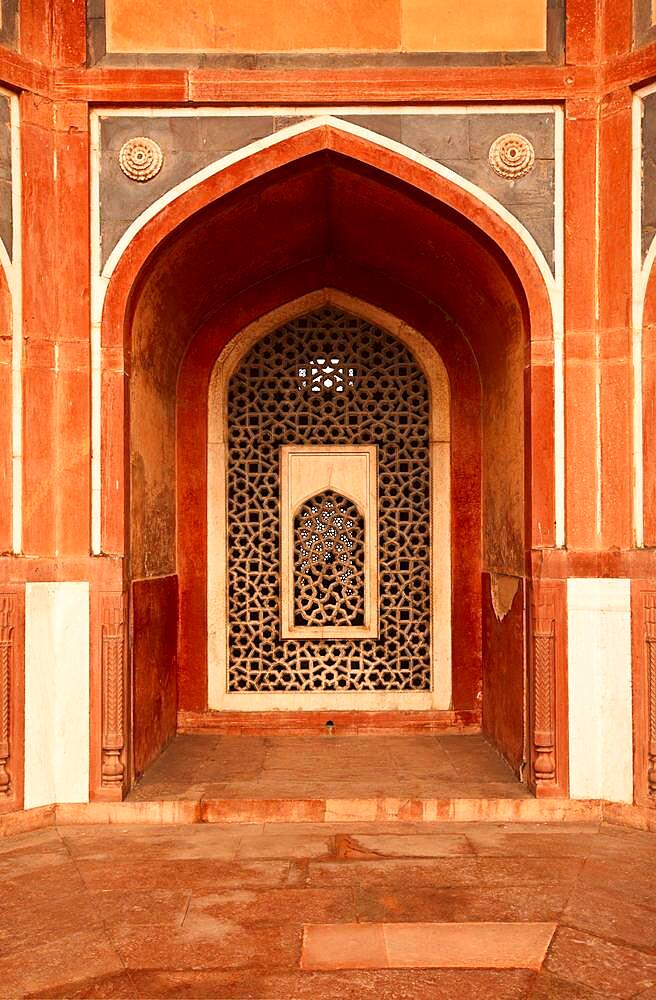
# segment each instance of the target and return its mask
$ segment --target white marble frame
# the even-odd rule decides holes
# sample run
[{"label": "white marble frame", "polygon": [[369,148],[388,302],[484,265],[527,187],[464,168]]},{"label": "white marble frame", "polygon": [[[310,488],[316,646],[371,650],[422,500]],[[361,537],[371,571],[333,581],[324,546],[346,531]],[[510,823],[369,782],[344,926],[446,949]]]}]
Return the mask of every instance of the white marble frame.
[{"label": "white marble frame", "polygon": [[[280,502],[281,570],[280,574],[281,638],[373,638],[378,636],[379,625],[378,616],[379,593],[378,580],[378,530],[377,445],[316,445],[283,445],[280,450]],[[322,625],[298,626],[294,620],[294,519],[299,506],[325,489],[332,489],[353,502],[363,517],[365,533],[364,544],[364,623],[360,625]]]},{"label": "white marble frame", "polygon": [[[387,312],[334,289],[323,289],[302,297],[275,310],[246,327],[223,350],[213,369],[208,396],[207,525],[208,708],[216,710],[225,709],[246,711],[280,709],[285,710],[450,710],[452,694],[451,611],[451,448],[450,389],[448,375],[442,359],[424,336]],[[431,532],[431,652],[432,678],[431,692],[317,692],[277,693],[228,692],[226,465],[227,389],[230,377],[244,356],[257,340],[295,317],[327,304],[342,308],[384,329],[410,349],[427,378],[430,396]]]}]

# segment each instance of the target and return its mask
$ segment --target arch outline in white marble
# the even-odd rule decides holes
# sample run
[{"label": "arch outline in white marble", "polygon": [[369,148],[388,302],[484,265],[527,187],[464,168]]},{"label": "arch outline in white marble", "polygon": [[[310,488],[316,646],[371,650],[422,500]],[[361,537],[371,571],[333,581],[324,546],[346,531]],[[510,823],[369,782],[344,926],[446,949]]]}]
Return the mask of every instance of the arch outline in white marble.
[{"label": "arch outline in white marble", "polygon": [[[565,447],[564,424],[564,269],[563,170],[564,118],[562,108],[556,105],[463,105],[437,108],[388,107],[318,108],[204,108],[105,110],[92,112],[90,130],[91,168],[91,340],[92,402],[91,427],[92,469],[91,473],[92,549],[94,554],[101,554],[101,430],[100,419],[102,314],[106,292],[113,272],[137,233],[167,205],[208,178],[264,149],[270,148],[294,136],[326,126],[357,136],[376,146],[383,147],[423,166],[467,192],[494,212],[520,237],[537,265],[545,285],[551,308],[554,349],[554,436],[555,540],[557,548],[565,545]],[[426,114],[432,112],[436,114],[484,114],[553,113],[555,126],[554,273],[532,234],[505,206],[483,189],[448,167],[403,144],[336,116],[344,114]],[[102,267],[101,260],[100,191],[101,118],[140,114],[145,117],[222,115],[230,116],[263,114],[292,116],[296,113],[311,116],[218,159],[172,187],[149,206],[128,226]]]}]

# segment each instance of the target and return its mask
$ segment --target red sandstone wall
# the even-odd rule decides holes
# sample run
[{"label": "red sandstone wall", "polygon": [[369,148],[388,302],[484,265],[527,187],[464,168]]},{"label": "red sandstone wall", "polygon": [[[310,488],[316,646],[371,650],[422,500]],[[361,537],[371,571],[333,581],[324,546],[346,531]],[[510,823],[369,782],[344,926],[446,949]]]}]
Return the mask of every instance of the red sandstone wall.
[{"label": "red sandstone wall", "polygon": [[524,571],[524,399],[524,375],[525,333],[519,326],[512,330],[512,319],[508,346],[497,344],[497,350],[490,351],[487,345],[482,345],[480,354],[482,391],[483,550],[483,566],[486,571],[522,576]]},{"label": "red sandstone wall", "polygon": [[180,353],[176,338],[186,319],[176,314],[174,301],[164,309],[157,290],[147,285],[139,299],[132,326],[132,338],[130,392],[131,433],[130,478],[130,541],[132,578],[167,576],[176,572],[175,509],[176,477],[175,438],[175,405],[177,372]]},{"label": "red sandstone wall", "polygon": [[175,735],[177,707],[177,654],[178,584],[176,575],[161,578],[135,581],[132,586],[132,646],[134,685],[134,716],[133,751],[135,776],[141,774]]},{"label": "red sandstone wall", "polygon": [[[524,745],[525,689],[524,586],[523,579],[516,579],[517,587],[510,608],[501,592],[501,618],[497,615],[491,598],[491,575],[484,572],[482,580],[483,612],[483,729],[515,772],[519,772],[525,753]],[[503,582],[512,589],[512,581],[507,578]]]}]

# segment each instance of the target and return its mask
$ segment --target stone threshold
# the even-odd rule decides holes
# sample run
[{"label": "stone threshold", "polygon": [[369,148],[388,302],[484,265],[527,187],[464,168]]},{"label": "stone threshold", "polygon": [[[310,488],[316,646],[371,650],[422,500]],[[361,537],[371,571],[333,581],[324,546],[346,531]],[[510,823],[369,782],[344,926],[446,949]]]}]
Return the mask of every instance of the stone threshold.
[{"label": "stone threshold", "polygon": [[0,837],[62,825],[160,825],[286,823],[362,823],[373,822],[416,823],[541,823],[604,824],[656,833],[656,808],[591,800],[549,799],[427,799],[364,798],[356,799],[219,799],[65,803],[0,814]]},{"label": "stone threshold", "polygon": [[57,804],[0,815],[0,836],[60,825],[110,824],[115,825],[154,825],[285,823],[365,823],[369,822],[436,823],[463,822],[530,823],[543,822],[600,823],[603,818],[603,802],[557,799],[403,799],[395,798],[305,799],[232,799],[191,799]]},{"label": "stone threshold", "polygon": [[480,734],[482,724],[481,711],[422,710],[394,711],[363,711],[359,710],[331,712],[327,711],[209,711],[201,712],[179,711],[177,717],[177,734],[191,734],[212,733],[235,736],[288,736],[325,735],[328,728],[335,736],[349,736],[362,735],[377,736],[409,734]]}]

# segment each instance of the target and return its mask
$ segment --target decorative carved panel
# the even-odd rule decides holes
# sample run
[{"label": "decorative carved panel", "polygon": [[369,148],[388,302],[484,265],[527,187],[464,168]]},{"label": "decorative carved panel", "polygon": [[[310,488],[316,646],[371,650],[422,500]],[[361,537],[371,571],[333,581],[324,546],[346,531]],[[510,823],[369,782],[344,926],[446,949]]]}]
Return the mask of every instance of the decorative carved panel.
[{"label": "decorative carved panel", "polygon": [[555,697],[555,615],[553,602],[546,599],[535,603],[533,611],[532,636],[533,654],[533,713],[533,771],[536,784],[554,783],[556,776]]},{"label": "decorative carved panel", "polygon": [[358,507],[349,499],[327,490],[307,501],[295,512],[293,538],[293,621],[295,627],[359,627],[365,623],[365,519]]},{"label": "decorative carved panel", "polygon": [[281,637],[372,638],[378,635],[377,556],[378,546],[376,479],[377,467],[376,446],[284,446],[281,450]]},{"label": "decorative carved panel", "polygon": [[121,593],[103,594],[101,608],[102,620],[102,786],[123,785],[124,769],[122,758],[124,743],[124,653],[125,627],[124,598]]},{"label": "decorative carved panel", "polygon": [[11,791],[11,775],[9,769],[9,765],[11,750],[11,694],[15,624],[15,598],[6,594],[0,594],[0,795],[5,796],[9,795]]},{"label": "decorative carved panel", "polygon": [[[431,691],[430,620],[431,611],[430,512],[431,508],[429,394],[426,377],[407,347],[387,332],[329,305],[292,321],[258,340],[229,379],[227,408],[228,691]],[[284,446],[377,446],[379,634],[368,637],[282,638],[281,621],[280,449]],[[324,483],[305,492],[304,500],[330,487],[344,497],[335,483]]]}]

